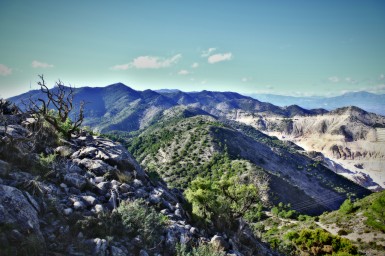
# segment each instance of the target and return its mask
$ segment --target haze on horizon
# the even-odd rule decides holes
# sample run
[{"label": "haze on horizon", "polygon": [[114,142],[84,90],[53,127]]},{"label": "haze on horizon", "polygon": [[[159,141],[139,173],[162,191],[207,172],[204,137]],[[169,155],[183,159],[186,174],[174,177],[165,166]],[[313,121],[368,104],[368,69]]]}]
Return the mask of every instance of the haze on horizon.
[{"label": "haze on horizon", "polygon": [[166,88],[187,91],[209,90],[222,91],[234,91],[245,94],[266,93],[303,96],[314,95],[336,95],[350,91],[366,91],[385,94],[385,2],[380,0],[356,1],[254,1],[192,1],[188,2],[174,1],[69,1],[61,2],[44,0],[40,1],[21,1],[1,0],[0,5],[0,97],[10,97],[36,88],[37,74],[44,74],[51,86],[59,77],[63,82],[77,87],[86,86],[103,86],[121,82],[137,90]]}]

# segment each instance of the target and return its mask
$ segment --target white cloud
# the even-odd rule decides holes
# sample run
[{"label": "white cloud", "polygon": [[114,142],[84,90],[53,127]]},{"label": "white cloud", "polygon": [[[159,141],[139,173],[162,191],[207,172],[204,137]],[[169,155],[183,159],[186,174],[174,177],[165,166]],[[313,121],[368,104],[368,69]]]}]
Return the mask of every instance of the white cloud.
[{"label": "white cloud", "polygon": [[330,82],[337,83],[340,81],[340,78],[336,76],[331,76],[333,77],[329,77],[328,79]]},{"label": "white cloud", "polygon": [[178,73],[178,75],[186,75],[190,74],[190,72],[186,70],[180,70]]},{"label": "white cloud", "polygon": [[120,65],[116,65],[110,68],[113,70],[126,70],[130,68],[131,67],[130,64],[124,64]]},{"label": "white cloud", "polygon": [[232,53],[228,52],[230,53],[216,54],[212,55],[208,57],[208,63],[213,64],[218,62],[227,61],[232,59]]},{"label": "white cloud", "polygon": [[240,80],[245,83],[248,82],[249,82],[253,79],[250,77],[244,77]]},{"label": "white cloud", "polygon": [[216,51],[216,48],[210,48],[204,51],[202,51],[201,56],[202,57],[208,57],[212,52]]},{"label": "white cloud", "polygon": [[198,68],[199,67],[199,63],[196,62],[192,64],[191,67],[192,68]]},{"label": "white cloud", "polygon": [[385,79],[385,75],[383,74],[382,73],[379,77],[380,81],[381,80]]},{"label": "white cloud", "polygon": [[177,63],[182,56],[181,54],[177,54],[169,58],[165,58],[154,56],[140,56],[136,58],[131,62],[126,64],[116,65],[112,67],[111,68],[111,69],[116,70],[126,70],[130,68],[145,69],[154,69],[165,68]]},{"label": "white cloud", "polygon": [[31,64],[33,68],[50,68],[54,67],[54,65],[42,62],[36,60],[32,61],[32,64]]},{"label": "white cloud", "polygon": [[12,73],[12,69],[6,66],[7,65],[0,64],[0,75],[2,76],[6,76],[11,74]]}]

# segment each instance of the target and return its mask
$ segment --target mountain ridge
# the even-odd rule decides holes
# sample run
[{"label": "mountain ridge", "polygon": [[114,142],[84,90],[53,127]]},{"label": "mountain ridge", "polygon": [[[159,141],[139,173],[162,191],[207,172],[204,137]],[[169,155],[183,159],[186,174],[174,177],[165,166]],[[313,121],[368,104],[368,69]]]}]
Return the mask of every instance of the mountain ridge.
[{"label": "mountain ridge", "polygon": [[[151,125],[159,121],[163,113],[178,106],[183,106],[204,114],[208,114],[224,120],[231,120],[250,125],[270,135],[276,136],[281,139],[293,141],[305,149],[318,151],[325,155],[325,160],[330,159],[343,167],[342,170],[346,169],[353,170],[360,178],[351,177],[351,179],[366,184],[372,184],[366,172],[377,177],[375,181],[385,188],[385,180],[376,174],[384,160],[385,155],[381,146],[376,144],[373,149],[369,149],[366,145],[376,138],[377,128],[385,127],[385,120],[383,116],[370,113],[356,107],[344,107],[330,111],[322,109],[314,109],[308,110],[296,105],[281,107],[232,92],[215,92],[204,90],[200,92],[185,92],[178,90],[157,91],[151,90],[137,91],[121,83],[117,83],[102,88],[98,87],[74,88],[75,105],[80,104],[80,98],[88,102],[85,114],[86,117],[83,124],[98,132],[105,133],[116,131],[129,132],[142,131]],[[37,99],[42,94],[37,91],[32,91],[10,99],[20,106],[22,98],[33,97]],[[320,144],[320,139],[331,142],[325,146]],[[375,160],[375,163],[366,162]],[[348,147],[343,145],[348,142]],[[309,134],[315,135],[309,138]]]},{"label": "mountain ridge", "polygon": [[372,93],[365,91],[360,91],[358,92],[348,92],[342,95],[329,97],[319,96],[299,97],[274,94],[246,94],[252,97],[263,101],[267,101],[279,106],[283,107],[284,106],[296,104],[304,108],[324,108],[328,110],[332,110],[338,108],[348,105],[354,105],[359,107],[369,112],[372,112],[378,114],[385,115],[385,94],[380,94]]}]

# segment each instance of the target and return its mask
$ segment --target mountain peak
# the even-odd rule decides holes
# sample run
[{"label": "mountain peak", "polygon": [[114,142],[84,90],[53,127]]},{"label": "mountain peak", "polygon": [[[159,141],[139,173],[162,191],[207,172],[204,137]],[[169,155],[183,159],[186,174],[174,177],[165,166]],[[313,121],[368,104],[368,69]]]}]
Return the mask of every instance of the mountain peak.
[{"label": "mountain peak", "polygon": [[353,106],[346,106],[348,107],[344,107],[336,109],[334,111],[330,111],[333,113],[340,114],[349,114],[356,113],[361,114],[365,114],[369,113],[359,107]]},{"label": "mountain peak", "polygon": [[116,83],[106,86],[106,88],[128,88],[132,89],[131,88],[124,84],[120,82],[119,82],[117,83]]}]

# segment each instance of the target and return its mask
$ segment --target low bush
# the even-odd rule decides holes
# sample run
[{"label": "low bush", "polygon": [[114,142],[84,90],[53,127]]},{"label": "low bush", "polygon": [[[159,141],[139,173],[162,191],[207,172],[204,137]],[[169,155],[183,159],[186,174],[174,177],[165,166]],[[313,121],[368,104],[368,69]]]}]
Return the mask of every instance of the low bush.
[{"label": "low bush", "polygon": [[357,247],[352,244],[348,239],[333,235],[328,232],[318,228],[314,230],[304,229],[299,232],[292,231],[285,234],[284,238],[292,242],[296,246],[298,251],[305,251],[313,255],[320,255],[329,254],[333,253],[333,255],[357,255],[358,251]]},{"label": "low bush", "polygon": [[355,211],[355,208],[353,203],[349,197],[348,199],[346,199],[340,207],[339,210],[342,213],[347,214],[351,213]]},{"label": "low bush", "polygon": [[385,210],[384,212],[385,206],[385,191],[381,191],[383,192],[379,192],[379,197],[375,198],[365,214],[367,217],[365,224],[373,228],[381,231],[385,233]]},{"label": "low bush", "polygon": [[93,237],[99,237],[104,238],[117,236],[118,237],[128,237],[133,238],[137,236],[140,236],[146,248],[154,248],[160,241],[168,218],[157,212],[152,208],[145,205],[143,200],[137,200],[133,202],[124,202],[113,212],[100,214],[96,217],[89,216],[77,221],[76,226],[78,230],[83,232],[86,236]]},{"label": "low bush", "polygon": [[194,247],[186,245],[187,244],[177,244],[176,247],[176,255],[179,256],[222,256],[227,255],[223,252],[219,252],[214,249],[210,244],[202,244]]},{"label": "low bush", "polygon": [[122,223],[130,236],[135,237],[139,235],[148,246],[153,247],[159,242],[165,226],[167,222],[167,217],[155,211],[154,209],[144,205],[144,201],[140,200],[136,200],[136,201],[128,203],[124,203],[119,206],[117,211],[121,217]]}]

